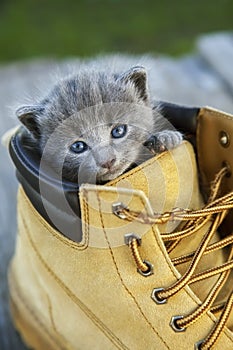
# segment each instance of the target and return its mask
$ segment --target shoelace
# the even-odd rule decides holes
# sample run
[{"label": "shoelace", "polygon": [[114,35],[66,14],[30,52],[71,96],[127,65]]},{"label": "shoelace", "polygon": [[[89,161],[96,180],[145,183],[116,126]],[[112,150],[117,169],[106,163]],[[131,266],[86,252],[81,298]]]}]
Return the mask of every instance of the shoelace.
[{"label": "shoelace", "polygon": [[[122,218],[129,221],[136,221],[147,224],[162,224],[171,221],[177,220],[184,223],[182,229],[169,233],[160,233],[166,245],[168,252],[171,252],[182,239],[195,233],[209,221],[211,222],[197,249],[191,253],[172,259],[173,265],[177,265],[190,262],[189,266],[181,278],[172,285],[166,288],[155,288],[152,293],[152,299],[158,303],[164,303],[171,297],[187,285],[194,283],[219,274],[219,277],[202,304],[195,310],[191,313],[185,316],[174,316],[171,321],[172,328],[177,331],[182,331],[195,322],[209,310],[214,313],[221,311],[222,312],[214,327],[206,338],[196,344],[196,349],[201,350],[211,349],[220,336],[223,329],[226,324],[233,307],[233,291],[229,296],[226,302],[214,306],[214,302],[227,280],[233,267],[233,234],[230,235],[214,243],[210,244],[210,240],[228,213],[233,207],[233,191],[223,196],[218,197],[223,179],[229,172],[229,168],[225,167],[220,170],[212,184],[209,198],[207,203],[202,209],[194,210],[176,208],[169,212],[155,214],[152,216],[142,213],[132,211],[122,206],[118,211],[118,215]],[[201,258],[205,255],[223,248],[231,245],[228,258],[224,264],[217,266],[196,274],[194,272]],[[151,274],[152,265],[147,261],[141,258],[139,250],[140,240],[132,234],[126,241],[129,246],[136,264],[139,272],[146,276]]]}]

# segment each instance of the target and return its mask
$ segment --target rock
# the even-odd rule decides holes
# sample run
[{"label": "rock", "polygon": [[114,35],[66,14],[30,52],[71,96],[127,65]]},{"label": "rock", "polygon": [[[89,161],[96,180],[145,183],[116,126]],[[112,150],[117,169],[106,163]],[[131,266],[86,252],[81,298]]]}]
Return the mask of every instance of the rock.
[{"label": "rock", "polygon": [[200,55],[218,76],[219,80],[222,80],[225,85],[226,92],[228,90],[229,95],[233,96],[233,71],[232,67],[233,61],[233,32],[229,33],[217,33],[213,35],[209,36],[210,35],[202,36],[197,42],[197,47]]}]

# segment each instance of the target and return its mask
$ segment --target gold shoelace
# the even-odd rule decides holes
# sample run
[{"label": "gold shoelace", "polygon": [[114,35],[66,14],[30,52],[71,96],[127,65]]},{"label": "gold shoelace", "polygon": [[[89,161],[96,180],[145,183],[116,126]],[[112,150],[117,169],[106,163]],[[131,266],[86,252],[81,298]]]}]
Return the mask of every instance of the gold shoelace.
[{"label": "gold shoelace", "polygon": [[[183,238],[192,235],[201,228],[209,221],[211,222],[198,247],[196,250],[180,257],[173,258],[172,261],[175,266],[188,262],[190,263],[186,271],[181,278],[172,285],[166,288],[157,288],[152,291],[152,299],[158,303],[165,303],[168,299],[178,292],[185,286],[219,274],[219,277],[202,304],[195,310],[191,313],[185,316],[174,316],[171,321],[172,328],[177,331],[182,331],[195,322],[209,310],[214,313],[222,311],[220,316],[215,325],[207,337],[196,344],[196,349],[201,350],[211,349],[220,336],[223,329],[226,324],[233,307],[233,291],[225,302],[215,305],[214,302],[227,280],[233,267],[233,233],[215,243],[210,244],[211,239],[218,228],[228,213],[233,207],[233,191],[223,196],[218,197],[223,179],[229,172],[228,167],[223,167],[216,176],[211,186],[211,192],[207,203],[202,209],[194,210],[175,208],[171,212],[159,213],[150,216],[146,214],[132,211],[124,207],[120,208],[118,212],[121,218],[130,221],[136,221],[147,224],[162,224],[171,221],[177,220],[183,223],[182,229],[169,233],[161,233],[161,236],[165,243],[169,254]],[[230,245],[228,258],[226,262],[219,266],[194,274],[194,272],[201,258],[205,255],[223,248]],[[140,240],[133,235],[126,240],[129,246],[136,264],[139,272],[146,276],[151,275],[151,264],[145,260],[142,259],[139,250]]]}]

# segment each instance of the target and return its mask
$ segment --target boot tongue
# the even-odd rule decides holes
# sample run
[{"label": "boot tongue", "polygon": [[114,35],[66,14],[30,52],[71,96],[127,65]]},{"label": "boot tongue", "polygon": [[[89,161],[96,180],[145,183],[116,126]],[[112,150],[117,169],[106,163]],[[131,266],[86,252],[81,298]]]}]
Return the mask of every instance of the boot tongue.
[{"label": "boot tongue", "polygon": [[[195,155],[192,146],[187,141],[170,152],[165,152],[134,169],[107,185],[143,191],[148,198],[154,212],[162,213],[173,210],[174,208],[195,209],[203,208],[204,203],[199,188],[199,179]],[[170,258],[178,257],[196,250],[198,247],[202,238],[206,232],[210,224],[209,223],[190,236],[183,238],[171,253],[169,253]],[[204,256],[201,260],[195,272],[196,273],[222,264],[224,259],[222,250]],[[191,287],[201,300],[203,301],[218,278],[218,276],[213,277],[196,283]],[[158,225],[159,232],[172,232],[180,222],[168,222],[170,223]],[[182,276],[191,262],[176,266]],[[211,242],[216,241],[218,237],[217,231]]]},{"label": "boot tongue", "polygon": [[[184,143],[170,152],[165,152],[151,159],[107,184],[109,186],[114,186],[135,190],[143,191],[149,200],[154,213],[163,213],[167,211],[170,211],[175,208],[196,209],[203,207],[203,201],[199,190],[197,166],[194,152],[192,146],[187,142]],[[160,226],[160,230],[164,232],[170,232],[178,225],[174,221]]]},{"label": "boot tongue", "polygon": [[[183,142],[180,146],[169,152],[165,152],[149,160],[112,181],[103,186],[83,185],[80,190],[81,195],[85,200],[81,202],[84,209],[86,201],[89,206],[89,213],[87,217],[83,216],[83,222],[88,221],[88,225],[89,245],[93,247],[106,248],[109,246],[114,247],[125,245],[124,240],[124,234],[134,233],[141,237],[149,231],[151,226],[148,224],[139,223],[136,221],[119,220],[118,216],[112,215],[112,203],[122,203],[126,205],[129,210],[151,215],[154,213],[162,213],[173,210],[174,208],[193,209],[199,209],[203,207],[204,203],[199,188],[199,179],[195,154],[191,145],[187,142]],[[180,240],[177,246],[169,254],[169,258],[178,257],[196,250],[208,229],[210,221],[206,225],[189,236]],[[223,250],[217,250],[216,252],[203,256],[194,273],[198,273],[207,269],[221,265],[224,259]],[[218,278],[218,275],[190,285],[190,287],[201,300],[204,300]],[[176,229],[179,224],[175,221],[162,225],[158,225],[158,230],[154,230],[156,235],[160,232],[170,232]],[[191,261],[176,266],[177,270],[183,275],[187,269]],[[211,242],[218,239],[217,231]]]},{"label": "boot tongue", "polygon": [[[181,145],[169,152],[162,153],[157,156],[150,159],[142,164],[103,186],[99,185],[83,184],[80,188],[80,203],[84,214],[87,204],[89,211],[87,217],[82,213],[83,226],[88,223],[88,234],[90,246],[103,248],[107,247],[106,239],[103,233],[103,226],[108,229],[108,244],[114,247],[125,245],[124,235],[134,231],[140,238],[150,230],[150,224],[139,223],[136,221],[119,220],[119,217],[113,215],[113,207],[120,203],[125,205],[130,211],[134,211],[148,215],[170,211],[177,207],[182,208],[197,209],[203,207],[203,201],[199,190],[198,179],[198,174],[195,155],[192,146],[187,142],[183,142]],[[174,221],[159,226],[159,232],[169,232],[174,230],[180,222]],[[187,247],[183,247],[184,253],[186,252]]]}]

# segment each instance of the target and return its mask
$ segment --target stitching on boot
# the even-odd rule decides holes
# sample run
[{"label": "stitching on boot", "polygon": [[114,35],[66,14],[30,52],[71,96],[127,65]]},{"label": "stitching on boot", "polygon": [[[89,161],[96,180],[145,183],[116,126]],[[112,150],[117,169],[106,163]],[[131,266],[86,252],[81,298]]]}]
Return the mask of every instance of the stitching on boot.
[{"label": "stitching on boot", "polygon": [[[14,282],[15,286],[13,287],[14,291],[13,292],[23,305],[25,309],[29,312],[32,317],[37,324],[38,328],[42,330],[47,336],[49,340],[56,344],[58,346],[62,345],[60,344],[59,344],[54,336],[50,334],[46,326],[37,316],[33,310],[34,309],[31,309],[29,305],[24,298],[20,293],[18,289],[17,283],[15,279],[14,278]],[[10,291],[10,297],[12,302],[16,308],[18,308],[17,303],[14,299],[13,295],[11,293],[11,289]],[[11,287],[12,289],[12,284]]]},{"label": "stitching on boot", "polygon": [[233,120],[231,116],[231,115],[224,114],[223,112],[220,112],[217,110],[206,108],[202,108],[200,114],[205,114],[205,112],[206,112],[215,116],[219,119],[223,119],[223,118],[231,121],[232,122]]},{"label": "stitching on boot", "polygon": [[[82,201],[84,213],[84,221],[85,219],[84,226],[84,232],[83,232],[84,242],[83,242],[86,247],[87,248],[89,241],[89,211],[88,198],[88,190],[87,192],[84,188],[83,193],[83,201]],[[81,230],[83,231],[83,229]],[[83,221],[82,222],[83,224]]]},{"label": "stitching on boot", "polygon": [[[170,265],[171,261],[167,255],[168,254],[163,254],[164,257],[171,272],[176,279],[177,279],[177,276],[173,270]],[[158,226],[156,225],[157,224],[151,226],[151,227],[153,234],[155,240],[158,246],[161,247],[161,243],[160,242],[157,238],[157,235],[155,231],[155,226]]]},{"label": "stitching on boot", "polygon": [[118,337],[116,337],[98,317],[93,313],[91,311],[76,295],[72,293],[72,292],[47,264],[40,253],[31,236],[30,231],[28,228],[26,223],[23,217],[23,213],[21,213],[22,220],[24,224],[26,235],[38,259],[44,267],[45,269],[58,284],[61,288],[66,294],[74,303],[77,307],[78,307],[84,312],[86,316],[90,318],[97,327],[109,340],[112,343],[119,349],[122,349],[129,350],[121,341]]},{"label": "stitching on boot", "polygon": [[106,241],[108,245],[112,260],[115,266],[116,271],[125,290],[130,296],[133,300],[144,319],[149,326],[160,339],[164,344],[167,348],[171,350],[167,343],[166,342],[160,335],[158,332],[151,323],[146,317],[144,313],[133,294],[131,292],[127,287],[124,282],[117,265],[110,243],[108,239],[106,231],[104,226],[103,217],[101,209],[101,203],[98,191],[96,193],[99,206],[99,210],[100,214],[101,224],[104,234]]},{"label": "stitching on boot", "polygon": [[48,294],[46,293],[47,298],[48,302],[48,307],[50,320],[54,331],[56,335],[57,335],[59,340],[61,340],[61,343],[65,344],[65,349],[63,350],[72,350],[72,346],[71,345],[57,329],[54,319],[53,314],[52,305]]}]

